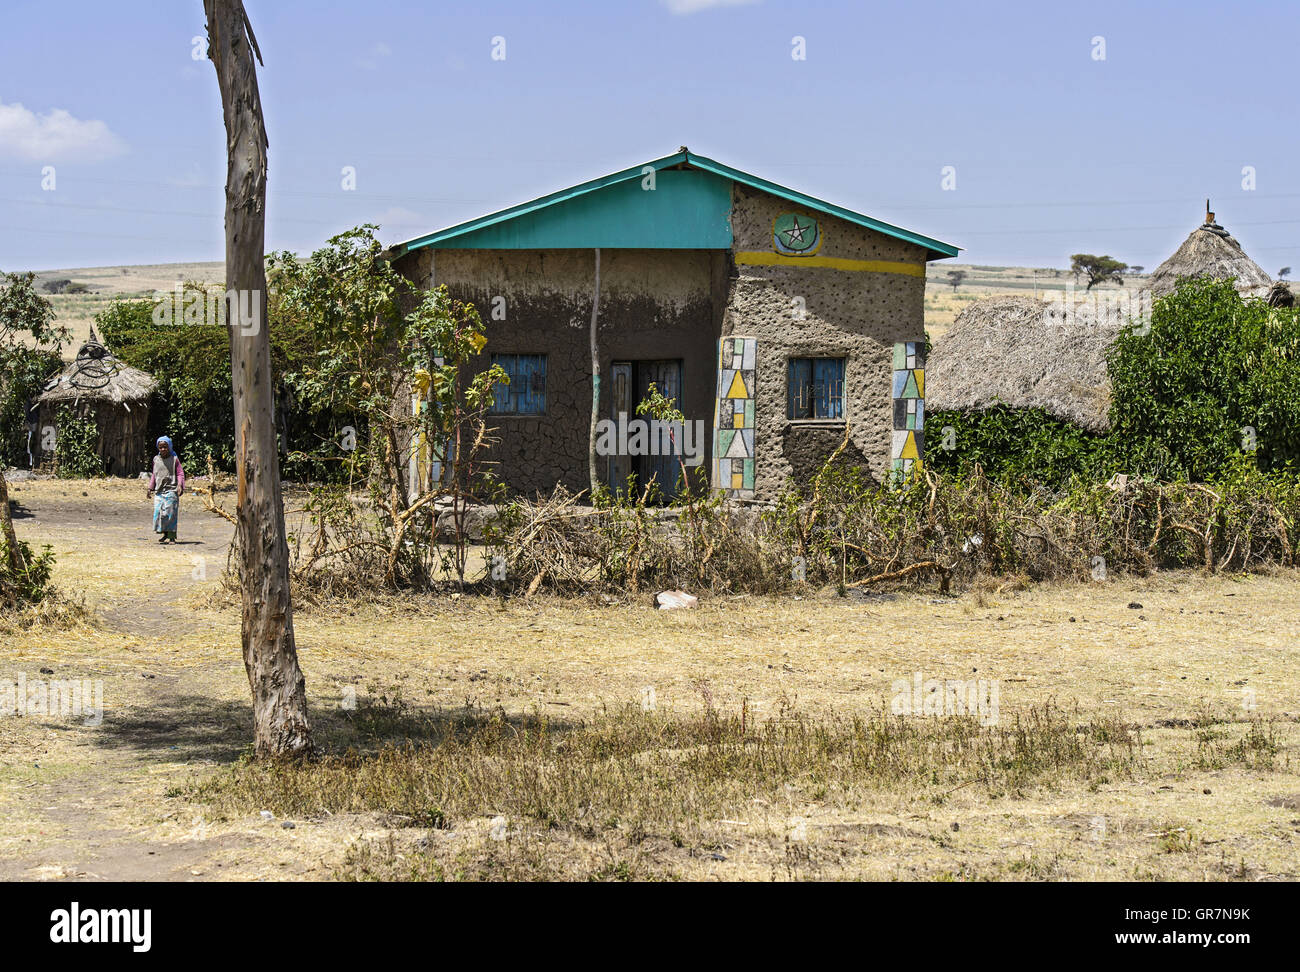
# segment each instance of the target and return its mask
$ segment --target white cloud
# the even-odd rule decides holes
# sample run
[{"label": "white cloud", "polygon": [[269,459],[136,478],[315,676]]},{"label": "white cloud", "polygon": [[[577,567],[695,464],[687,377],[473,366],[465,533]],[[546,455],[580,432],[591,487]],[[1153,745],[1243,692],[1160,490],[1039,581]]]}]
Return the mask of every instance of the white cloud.
[{"label": "white cloud", "polygon": [[386,43],[379,41],[371,45],[366,51],[362,57],[356,60],[356,64],[366,70],[378,70],[381,61],[391,55],[392,50]]},{"label": "white cloud", "polygon": [[690,15],[704,10],[716,8],[746,5],[758,2],[758,0],[660,0],[674,15]]},{"label": "white cloud", "polygon": [[119,155],[126,151],[126,144],[102,121],[77,119],[64,109],[55,109],[44,115],[38,114],[18,103],[6,104],[0,101],[0,156],[29,161],[50,162],[73,161],[97,161]]}]

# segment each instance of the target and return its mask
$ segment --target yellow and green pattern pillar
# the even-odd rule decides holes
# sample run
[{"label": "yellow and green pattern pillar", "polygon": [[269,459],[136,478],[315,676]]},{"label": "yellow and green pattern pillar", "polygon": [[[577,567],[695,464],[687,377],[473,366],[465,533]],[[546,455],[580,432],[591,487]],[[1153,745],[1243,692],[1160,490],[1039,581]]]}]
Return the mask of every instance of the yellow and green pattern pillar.
[{"label": "yellow and green pattern pillar", "polygon": [[891,455],[891,473],[898,479],[922,467],[924,453],[924,393],[925,367],[923,342],[902,342],[894,344],[892,382],[893,415]]},{"label": "yellow and green pattern pillar", "polygon": [[713,447],[713,486],[735,499],[753,499],[755,494],[755,376],[756,341],[753,337],[725,337],[719,340],[718,372]]}]

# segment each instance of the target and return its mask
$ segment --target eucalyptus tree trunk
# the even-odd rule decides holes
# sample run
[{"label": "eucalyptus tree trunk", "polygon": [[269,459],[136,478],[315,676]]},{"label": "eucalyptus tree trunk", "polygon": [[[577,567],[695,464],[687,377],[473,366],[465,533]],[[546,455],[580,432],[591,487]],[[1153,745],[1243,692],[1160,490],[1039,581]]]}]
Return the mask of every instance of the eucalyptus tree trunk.
[{"label": "eucalyptus tree trunk", "polygon": [[236,517],[242,608],[242,649],[252,695],[256,754],[273,756],[306,753],[311,747],[304,678],[297,662],[272,389],[264,256],[267,142],[254,62],[262,57],[241,0],[204,0],[210,57],[215,66],[222,99],[228,154],[225,212],[227,319],[230,336],[238,486]]}]

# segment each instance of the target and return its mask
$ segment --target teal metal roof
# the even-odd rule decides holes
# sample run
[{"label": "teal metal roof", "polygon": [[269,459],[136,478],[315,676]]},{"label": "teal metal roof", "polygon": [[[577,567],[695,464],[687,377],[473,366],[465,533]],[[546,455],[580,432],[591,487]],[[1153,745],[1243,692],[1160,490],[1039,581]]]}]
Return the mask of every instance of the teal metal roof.
[{"label": "teal metal roof", "polygon": [[[442,249],[546,249],[598,247],[619,248],[726,249],[732,246],[730,182],[739,183],[927,249],[927,260],[956,256],[960,248],[803,194],[685,150],[393,246],[392,257],[426,247]],[[647,168],[655,170],[655,192],[646,192],[640,187]]]}]

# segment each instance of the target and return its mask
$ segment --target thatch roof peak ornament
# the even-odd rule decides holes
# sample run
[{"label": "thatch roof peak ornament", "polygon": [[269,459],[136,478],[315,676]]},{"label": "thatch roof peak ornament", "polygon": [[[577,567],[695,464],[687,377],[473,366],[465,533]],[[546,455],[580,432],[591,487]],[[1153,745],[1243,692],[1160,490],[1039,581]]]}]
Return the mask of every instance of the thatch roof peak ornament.
[{"label": "thatch roof peak ornament", "polygon": [[1241,246],[1222,225],[1218,224],[1207,198],[1205,221],[1193,230],[1179,248],[1151,274],[1149,285],[1154,296],[1162,296],[1173,291],[1181,279],[1200,277],[1223,280],[1235,278],[1236,289],[1244,296],[1264,297],[1268,294],[1273,282],[1269,274],[1248,257]]},{"label": "thatch roof peak ornament", "polygon": [[1206,216],[1204,224],[1200,229],[1208,231],[1227,239],[1232,239],[1230,235],[1224,228],[1215,221],[1215,214],[1210,208],[1210,201],[1207,197],[1206,204]]},{"label": "thatch roof peak ornament", "polygon": [[37,402],[73,402],[83,399],[110,401],[116,403],[127,403],[146,400],[157,388],[157,382],[151,375],[127,365],[116,358],[106,346],[102,344],[92,329],[88,339],[79,349],[73,361],[47,382]]}]

